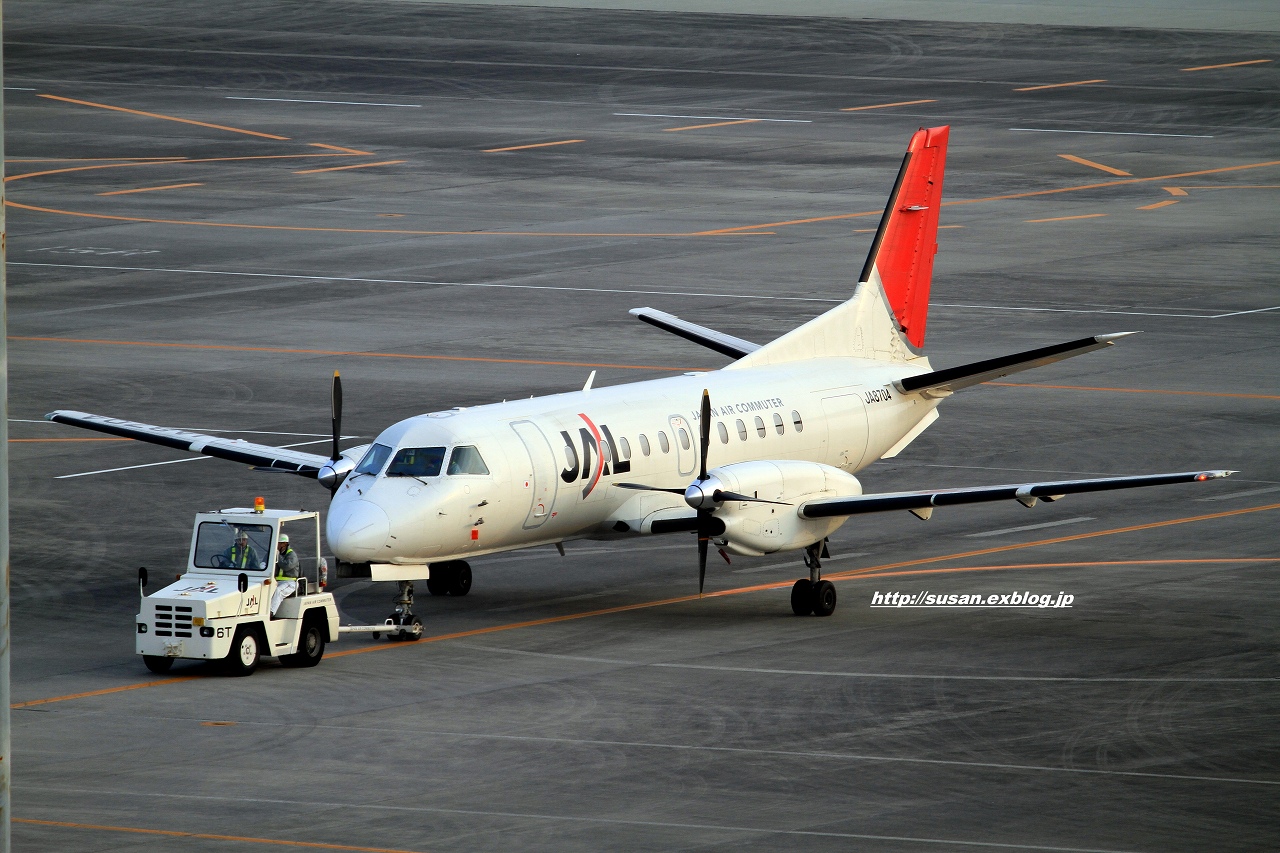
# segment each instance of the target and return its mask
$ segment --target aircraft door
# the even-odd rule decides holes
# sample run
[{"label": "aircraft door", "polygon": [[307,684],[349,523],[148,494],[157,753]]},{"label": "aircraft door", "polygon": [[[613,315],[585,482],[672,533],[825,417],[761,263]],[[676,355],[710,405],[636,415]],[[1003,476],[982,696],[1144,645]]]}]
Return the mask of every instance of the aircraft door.
[{"label": "aircraft door", "polygon": [[829,464],[847,471],[853,471],[861,464],[867,448],[869,428],[866,406],[860,393],[826,397],[821,400],[827,429],[827,442],[825,461]]},{"label": "aircraft door", "polygon": [[690,425],[689,421],[681,415],[671,415],[669,421],[679,469],[680,475],[692,475],[697,467],[698,441],[698,434]]},{"label": "aircraft door", "polygon": [[558,468],[551,446],[540,428],[530,420],[512,422],[511,426],[524,445],[529,457],[528,473],[525,482],[525,489],[529,494],[530,503],[528,513],[523,525],[524,530],[538,528],[551,516],[558,488]]}]

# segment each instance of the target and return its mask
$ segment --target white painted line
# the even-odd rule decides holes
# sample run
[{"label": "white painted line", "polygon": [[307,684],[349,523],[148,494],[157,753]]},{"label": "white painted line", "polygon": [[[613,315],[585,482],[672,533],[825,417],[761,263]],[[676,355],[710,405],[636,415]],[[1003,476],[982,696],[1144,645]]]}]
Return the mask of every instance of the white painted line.
[{"label": "white painted line", "polygon": [[1198,499],[1197,500],[1203,502],[1214,502],[1241,498],[1280,491],[1280,486],[1265,487],[1230,493],[1230,494]]},{"label": "white painted line", "polygon": [[1280,683],[1280,677],[1236,678],[1176,678],[1148,677],[1075,677],[927,674],[915,674],[797,670],[741,667],[733,667],[672,663],[646,664],[658,668],[671,668],[766,674],[875,679],[936,680],[1071,683]]},{"label": "white painted line", "polygon": [[399,107],[420,108],[422,104],[409,104],[337,101],[277,98],[230,96],[224,96],[228,99],[250,101],[327,104],[342,105],[357,105],[387,107]]},{"label": "white painted line", "polygon": [[33,88],[23,87],[3,87],[5,91],[37,91]]},{"label": "white painted line", "polygon": [[1093,517],[1077,517],[1050,522],[1020,526],[972,534],[968,534],[966,538],[982,538],[1061,526],[1097,520]]},{"label": "white painted line", "polygon": [[[196,461],[215,458],[211,456],[195,456],[191,457],[165,461],[161,462],[90,471],[57,476],[53,479],[68,479],[104,473],[108,473]],[[317,444],[328,443],[332,439],[326,438],[321,440],[297,443],[280,446],[280,449],[293,448]],[[281,471],[286,474],[293,472]],[[145,444],[150,442],[139,442]]]},{"label": "white painted line", "polygon": [[735,121],[773,122],[778,123],[812,123],[812,120],[796,120],[750,117],[739,117],[691,115],[657,114],[625,113],[614,113],[613,116],[632,117],[653,117],[687,119],[705,119]]},{"label": "white painted line", "polygon": [[1161,133],[1125,132],[1115,132],[1072,130],[1025,128],[1010,128],[1009,131],[1023,132],[1068,133],[1098,135],[1115,135],[1161,137],[1198,138],[1215,138],[1214,136],[1208,135],[1175,134]]},{"label": "white painted line", "polygon": [[582,601],[604,597],[612,592],[617,592],[623,590],[610,590],[610,592],[589,593],[565,597],[495,608],[489,608],[485,612],[496,613],[511,612],[536,608],[545,606]]},{"label": "white painted line", "polygon": [[[794,567],[797,565],[796,560],[784,562],[779,562],[758,566],[753,566],[741,569],[733,570],[733,574],[754,574],[781,568]],[[829,562],[869,555],[872,552],[853,552],[851,553],[845,553],[830,557],[824,558],[823,562]]]},{"label": "white painted line", "polygon": [[[1192,319],[1215,319],[1235,315],[1233,314],[1204,314],[1128,311],[1113,309],[1072,309],[964,304],[933,303],[931,307],[1005,311],[1111,315],[1168,317]],[[1262,312],[1276,309],[1257,309]]]},{"label": "white painted line", "polygon": [[1269,312],[1273,311],[1280,310],[1280,306],[1256,309],[1219,314],[1212,317],[1209,319],[1216,319],[1232,317],[1250,314]]}]

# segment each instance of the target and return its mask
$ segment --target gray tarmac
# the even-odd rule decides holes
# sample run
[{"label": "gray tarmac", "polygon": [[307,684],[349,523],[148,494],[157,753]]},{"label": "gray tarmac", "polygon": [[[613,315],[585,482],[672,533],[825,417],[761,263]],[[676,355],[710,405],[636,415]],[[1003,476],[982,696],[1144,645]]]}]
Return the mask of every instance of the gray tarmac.
[{"label": "gray tarmac", "polygon": [[[344,2],[9,3],[6,7],[13,648],[15,850],[256,850],[298,844],[341,850],[1273,850],[1280,846],[1280,684],[1277,671],[1280,370],[1278,62],[1280,37],[1269,34]],[[910,132],[945,123],[953,128],[927,349],[938,368],[1098,333],[1143,329],[1117,347],[955,395],[909,451],[863,472],[868,491],[1224,467],[1241,472],[1226,482],[1072,498],[1054,505],[953,508],[924,523],[905,513],[849,522],[832,541],[840,606],[830,619],[792,617],[786,592],[801,563],[787,555],[712,567],[704,600],[662,602],[696,592],[696,544],[684,536],[478,558],[470,596],[417,601],[429,639],[411,645],[345,638],[311,671],[266,665],[246,680],[187,664],[156,678],[132,655],[137,566],[157,577],[183,563],[193,513],[265,496],[269,506],[324,507],[318,485],[41,422],[43,413],[63,407],[286,444],[325,440],[330,373],[342,370],[351,444],[419,412],[578,388],[594,368],[599,386],[724,365],[724,358],[634,321],[626,310],[646,304],[752,340],[770,340],[849,295]],[[1071,609],[872,609],[875,592],[1071,593]],[[391,590],[359,580],[335,589],[350,621],[382,620]]]}]

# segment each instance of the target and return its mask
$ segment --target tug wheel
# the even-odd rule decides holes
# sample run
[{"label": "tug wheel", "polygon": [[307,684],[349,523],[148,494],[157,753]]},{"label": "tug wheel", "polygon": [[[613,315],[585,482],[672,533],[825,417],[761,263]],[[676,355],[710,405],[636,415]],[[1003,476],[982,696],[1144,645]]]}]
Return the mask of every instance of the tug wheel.
[{"label": "tug wheel", "polygon": [[224,667],[228,675],[239,677],[251,675],[257,668],[260,658],[260,649],[257,635],[251,630],[241,627],[237,632],[228,655],[224,660]]},{"label": "tug wheel", "polygon": [[166,673],[171,669],[174,659],[169,657],[161,656],[144,655],[143,660],[146,667],[149,671],[158,674],[162,674]]}]

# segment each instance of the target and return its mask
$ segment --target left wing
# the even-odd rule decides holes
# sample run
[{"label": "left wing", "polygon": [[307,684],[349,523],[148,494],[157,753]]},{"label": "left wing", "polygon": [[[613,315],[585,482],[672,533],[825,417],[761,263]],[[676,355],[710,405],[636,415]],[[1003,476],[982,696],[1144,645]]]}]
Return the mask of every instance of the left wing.
[{"label": "left wing", "polygon": [[930,516],[934,507],[1006,500],[1016,500],[1028,507],[1034,506],[1039,500],[1054,501],[1068,494],[1133,488],[1202,481],[1224,478],[1236,472],[1225,470],[1208,471],[1018,484],[912,492],[903,492],[817,499],[800,504],[799,513],[803,518],[817,518],[847,516],[864,513],[898,510],[908,510],[925,520]]},{"label": "left wing", "polygon": [[179,429],[152,425],[70,410],[58,410],[45,415],[46,420],[160,445],[176,449],[234,461],[267,469],[287,472],[314,479],[330,461],[326,456],[289,449],[251,443],[236,439],[222,438]]}]

